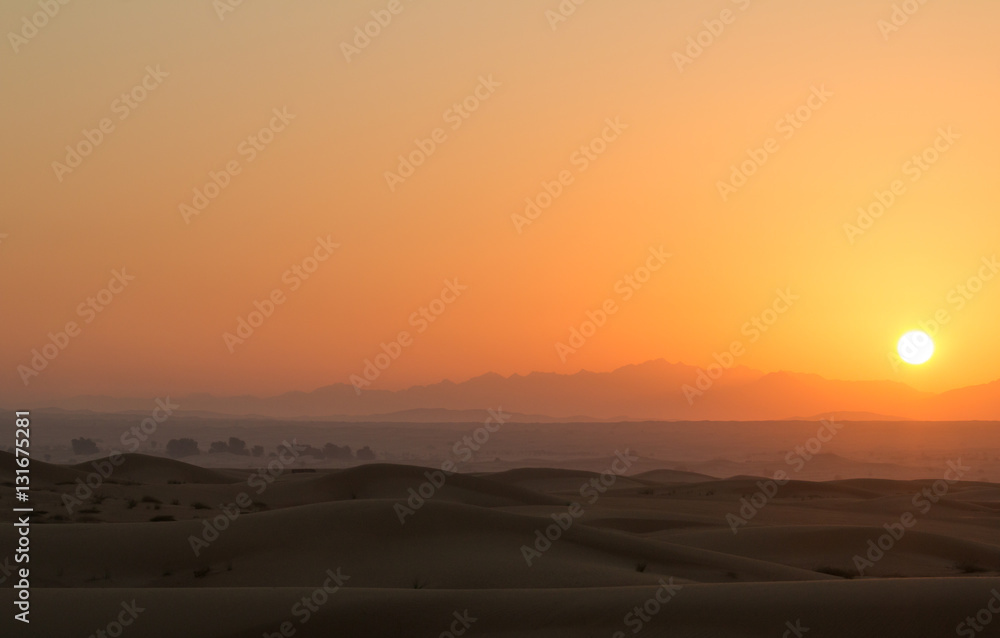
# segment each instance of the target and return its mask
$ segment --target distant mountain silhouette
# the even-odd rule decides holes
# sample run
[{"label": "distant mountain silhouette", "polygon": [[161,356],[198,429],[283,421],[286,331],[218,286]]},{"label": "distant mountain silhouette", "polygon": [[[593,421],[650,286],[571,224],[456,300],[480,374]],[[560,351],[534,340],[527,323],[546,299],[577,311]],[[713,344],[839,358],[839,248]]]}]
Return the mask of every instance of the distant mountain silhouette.
[{"label": "distant mountain silhouette", "polygon": [[981,385],[964,387],[939,394],[928,400],[925,414],[927,419],[938,420],[997,420],[1000,413],[1000,379],[991,383]]},{"label": "distant mountain silhouette", "polygon": [[886,421],[905,421],[910,420],[903,417],[894,416],[868,412],[856,412],[838,411],[833,415],[826,413],[822,413],[809,416],[797,416],[789,417],[782,420],[791,421],[816,421],[829,418],[834,415],[836,421],[850,421],[863,422]]},{"label": "distant mountain silhouette", "polygon": [[[869,413],[874,421],[892,418],[916,420],[1000,420],[1000,381],[936,394],[918,391],[902,383],[887,381],[837,381],[810,374],[780,372],[767,374],[738,365],[712,380],[697,367],[658,359],[601,373],[582,371],[574,374],[534,373],[505,377],[491,372],[460,383],[448,381],[394,391],[369,388],[359,395],[350,384],[334,384],[309,392],[292,392],[270,397],[239,396],[222,397],[200,394],[170,398],[183,411],[289,418],[304,417],[382,421],[391,420],[435,421],[480,420],[488,409],[503,408],[505,413],[518,413],[518,419],[550,420],[781,420],[793,415]],[[149,411],[152,399],[124,399],[96,396],[83,396],[53,401],[36,406],[100,412]]]}]

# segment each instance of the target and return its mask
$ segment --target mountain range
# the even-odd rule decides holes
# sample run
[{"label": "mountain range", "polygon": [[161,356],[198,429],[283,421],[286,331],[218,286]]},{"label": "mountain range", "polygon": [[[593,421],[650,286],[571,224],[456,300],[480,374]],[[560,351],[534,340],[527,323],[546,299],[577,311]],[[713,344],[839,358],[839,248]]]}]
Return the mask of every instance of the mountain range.
[{"label": "mountain range", "polygon": [[[504,413],[517,413],[517,421],[722,420],[784,420],[803,415],[852,414],[856,420],[1000,420],[1000,380],[938,393],[921,392],[903,383],[888,381],[838,381],[811,374],[782,372],[766,373],[740,366],[721,371],[714,379],[698,367],[658,359],[599,373],[582,371],[573,374],[539,373],[505,376],[491,372],[460,383],[449,381],[397,390],[367,389],[358,394],[352,384],[333,384],[308,392],[290,392],[265,398],[250,395],[219,397],[203,393],[170,398],[180,412],[255,416],[273,418],[304,418],[364,421],[484,421],[487,409],[503,409]],[[34,407],[103,412],[150,411],[154,398],[118,398],[103,396],[81,396],[44,402]]]}]

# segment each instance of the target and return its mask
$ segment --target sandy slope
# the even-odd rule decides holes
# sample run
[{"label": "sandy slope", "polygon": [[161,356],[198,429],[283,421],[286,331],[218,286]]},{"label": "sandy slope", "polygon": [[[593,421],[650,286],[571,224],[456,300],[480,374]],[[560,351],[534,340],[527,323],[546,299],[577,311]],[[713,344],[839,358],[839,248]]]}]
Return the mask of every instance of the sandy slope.
[{"label": "sandy slope", "polygon": [[[125,635],[149,638],[255,638],[277,630],[284,621],[300,637],[385,638],[439,635],[449,629],[456,612],[476,618],[466,636],[524,638],[609,638],[619,631],[630,637],[639,622],[626,616],[656,594],[656,587],[525,590],[423,590],[344,588],[330,596],[303,624],[304,614],[292,611],[302,598],[312,596],[324,577],[320,573],[311,586],[295,588],[188,589],[44,589],[35,593],[38,611],[33,635],[66,637],[86,634],[110,622],[126,600],[145,608]],[[807,628],[809,638],[943,638],[955,635],[957,625],[984,605],[1000,582],[1000,578],[965,578],[751,584],[686,585],[643,625],[642,636],[689,638],[772,638],[787,633],[789,622]]]},{"label": "sandy slope", "polygon": [[277,482],[266,490],[267,499],[281,506],[305,504],[326,501],[364,499],[408,499],[411,490],[419,490],[421,485],[440,483],[433,491],[435,501],[455,502],[484,507],[495,507],[519,505],[557,505],[566,501],[514,484],[510,485],[465,474],[444,475],[440,470],[399,465],[372,464],[339,471],[312,475],[299,475],[299,480]]},{"label": "sandy slope", "polygon": [[[53,565],[38,567],[39,583],[56,587],[110,585],[137,587],[180,586],[248,587],[302,585],[303,567],[343,568],[357,586],[401,588],[426,587],[447,589],[623,586],[655,583],[664,574],[688,581],[713,582],[826,579],[830,576],[777,564],[650,540],[582,525],[572,526],[553,547],[529,566],[522,556],[521,546],[534,544],[536,531],[553,521],[465,505],[429,502],[401,526],[391,500],[369,500],[319,504],[272,512],[241,515],[196,558],[188,539],[205,528],[198,522],[38,526],[35,539]],[[0,530],[0,545],[12,543],[10,529]],[[199,579],[195,571],[207,568],[212,571]],[[644,572],[637,571],[639,562],[646,566]]]},{"label": "sandy slope", "polygon": [[[788,526],[784,527],[751,527],[734,534],[727,530],[718,530],[676,533],[666,537],[671,542],[813,570],[830,569],[857,575],[853,559],[855,555],[866,556],[869,550],[868,542],[886,534],[886,528],[867,527]],[[916,527],[906,532],[874,567],[865,570],[865,576],[937,576],[965,574],[974,569],[986,573],[1000,574],[1000,546],[923,532]]]},{"label": "sandy slope", "polygon": [[[72,482],[79,478],[84,478],[86,474],[72,467],[52,464],[33,458],[31,462],[31,470],[32,480],[38,483],[52,485],[62,482]],[[0,451],[0,481],[7,482],[13,482],[16,474],[15,456],[8,451]]]},{"label": "sandy slope", "polygon": [[[176,460],[140,454],[123,454],[118,457],[113,465],[113,479],[120,481],[128,481],[146,484],[153,484],[174,482],[208,484],[225,484],[239,480],[244,473],[236,473],[202,468]],[[95,463],[100,464],[109,459],[96,459],[96,460],[78,464],[72,467],[86,474],[96,471]]]},{"label": "sandy slope", "polygon": [[[540,468],[519,468],[486,475],[491,481],[520,486],[533,490],[546,493],[559,492],[577,492],[581,485],[593,479],[600,477],[600,473],[580,470]],[[647,485],[646,481],[639,480],[635,477],[623,477],[618,477],[614,486],[618,488],[633,487],[643,487]]]},{"label": "sandy slope", "polygon": [[[602,476],[588,471],[527,468],[493,475],[452,475],[425,504],[408,500],[430,480],[427,468],[377,464],[344,470],[281,473],[259,491],[250,471],[205,470],[175,461],[134,455],[84,502],[88,513],[57,514],[63,497],[89,469],[34,463],[33,503],[51,511],[36,514],[31,532],[35,622],[33,634],[16,633],[6,615],[0,622],[1,635],[88,636],[113,620],[121,603],[133,600],[146,609],[124,636],[261,636],[288,620],[298,636],[438,636],[449,629],[453,612],[468,612],[477,619],[468,636],[593,636],[634,635],[625,615],[655,594],[662,579],[683,587],[643,628],[647,636],[783,636],[796,621],[810,628],[809,636],[950,636],[965,617],[984,608],[1000,579],[1000,485],[958,482],[860,579],[852,558],[913,507],[913,496],[934,481],[845,480],[817,483],[797,480],[782,486],[734,535],[727,520],[760,486],[760,477],[709,480],[703,476],[660,471],[620,478],[596,492]],[[292,605],[322,585],[329,572],[350,576],[345,585],[302,624]],[[565,522],[570,501],[580,502],[582,512],[529,566],[522,553],[557,516]],[[257,504],[232,515],[218,535],[203,536],[210,520],[223,521],[223,507],[243,492]],[[9,521],[14,488],[0,484],[0,519]],[[9,552],[16,540],[13,526],[0,526],[0,551]],[[10,455],[0,456],[0,477],[13,477]],[[10,598],[12,579],[0,571],[2,596]],[[190,538],[200,536],[212,541],[195,555]],[[152,516],[173,516],[177,521],[149,522]],[[400,524],[401,506],[415,506]]]}]

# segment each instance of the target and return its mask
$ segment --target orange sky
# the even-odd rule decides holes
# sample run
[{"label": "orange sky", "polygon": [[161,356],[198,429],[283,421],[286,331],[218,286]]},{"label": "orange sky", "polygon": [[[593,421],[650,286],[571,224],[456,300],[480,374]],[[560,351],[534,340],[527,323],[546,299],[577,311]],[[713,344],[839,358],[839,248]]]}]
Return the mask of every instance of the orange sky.
[{"label": "orange sky", "polygon": [[[405,330],[408,344],[371,385],[388,389],[496,372],[603,370],[658,357],[705,366],[736,339],[746,347],[738,363],[766,371],[792,370],[845,379],[896,379],[930,391],[984,382],[1000,377],[1000,277],[972,284],[975,294],[957,291],[1000,251],[1000,183],[996,177],[1000,5],[992,0],[924,4],[895,31],[878,24],[893,15],[893,2],[757,0],[586,2],[563,22],[552,19],[558,0],[280,2],[251,0],[220,16],[211,1],[69,3],[37,29],[25,26],[40,5],[19,0],[0,5],[7,47],[0,55],[4,191],[0,232],[0,295],[3,299],[2,394],[13,401],[80,394],[275,393],[347,381]],[[924,367],[894,370],[887,356],[900,335],[942,311],[950,322],[939,330],[936,357]],[[574,353],[555,347],[609,300],[615,311]],[[243,343],[223,337],[272,293],[282,300]],[[779,289],[798,297],[757,340],[743,327],[775,302]],[[896,188],[895,202],[861,234],[844,230],[859,212]],[[36,376],[30,362],[70,321],[78,330]],[[720,183],[750,156],[767,159],[743,184],[720,195]],[[387,176],[419,145],[434,151],[407,178]],[[389,21],[363,49],[344,47],[373,16]],[[212,181],[228,184],[196,215],[194,192]],[[73,168],[65,146],[87,148],[87,136],[97,145]],[[659,267],[638,287],[623,280],[646,265]],[[526,197],[545,203],[547,183],[552,204],[525,217]],[[126,282],[93,302],[117,271]]]}]

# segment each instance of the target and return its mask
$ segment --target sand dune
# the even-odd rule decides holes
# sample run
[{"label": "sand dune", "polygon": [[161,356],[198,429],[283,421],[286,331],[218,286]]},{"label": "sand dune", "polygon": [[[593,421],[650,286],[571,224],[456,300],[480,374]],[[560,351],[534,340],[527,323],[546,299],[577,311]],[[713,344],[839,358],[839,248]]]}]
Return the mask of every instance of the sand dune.
[{"label": "sand dune", "polygon": [[[122,601],[133,601],[144,609],[128,634],[150,638],[256,638],[277,631],[283,621],[301,637],[404,638],[416,635],[437,636],[449,630],[456,613],[474,618],[469,636],[533,638],[606,638],[617,632],[630,636],[638,624],[633,609],[656,596],[657,586],[534,590],[463,590],[366,589],[347,586],[333,594],[308,617],[292,612],[325,580],[322,568],[315,568],[311,585],[294,588],[177,589],[41,589],[35,594],[39,609],[61,609],[38,619],[37,636],[80,636],[80,627],[104,627],[121,609]],[[1000,583],[998,578],[931,579],[789,583],[686,585],[642,625],[642,635],[684,638],[728,637],[769,638],[786,634],[790,625],[808,629],[809,638],[882,638],[889,636],[940,638],[956,635],[956,626],[986,603]]]},{"label": "sand dune", "polygon": [[[32,480],[37,484],[55,485],[61,483],[72,483],[78,478],[84,478],[87,473],[76,470],[72,467],[52,464],[35,459],[31,459],[31,472]],[[4,451],[0,451],[0,481],[12,483],[15,479],[17,467],[14,454]]]},{"label": "sand dune", "polygon": [[[833,483],[821,483],[793,480],[777,486],[776,497],[781,499],[830,498],[873,498],[879,496],[879,492]],[[763,477],[734,477],[734,478],[670,486],[669,496],[678,497],[705,495],[709,492],[721,496],[725,495],[738,497],[762,490],[760,483],[771,483],[771,479]]]},{"label": "sand dune", "polygon": [[[441,482],[434,469],[378,463],[344,470],[284,471],[266,481],[259,472],[199,469],[186,463],[131,454],[113,476],[82,501],[87,512],[55,517],[63,497],[80,486],[59,480],[83,476],[88,467],[33,466],[46,481],[34,493],[34,501],[52,509],[34,516],[32,575],[41,636],[71,636],[105,626],[123,600],[146,608],[128,636],[261,636],[288,621],[300,636],[437,636],[448,630],[455,611],[475,616],[475,634],[494,636],[631,636],[637,616],[627,616],[668,582],[681,588],[642,628],[646,636],[781,636],[797,621],[810,628],[809,636],[947,636],[969,614],[984,606],[1000,580],[1000,487],[986,483],[957,483],[859,579],[854,562],[900,513],[913,510],[912,496],[933,481],[840,480],[823,483],[795,480],[779,487],[735,535],[728,520],[766,479],[747,477],[713,480],[686,473],[655,471],[616,479],[610,487],[584,497],[579,488],[600,480],[600,473],[528,467],[494,474],[456,474]],[[330,573],[349,576],[344,586],[301,625],[293,605],[322,585]],[[16,542],[13,526],[0,526],[0,547]],[[0,502],[11,503],[13,487],[2,485]],[[253,506],[227,507],[243,495]],[[9,454],[0,470],[12,475]],[[547,528],[554,541],[539,540]]]},{"label": "sand dune", "polygon": [[[547,492],[578,492],[582,486],[592,480],[600,478],[600,473],[589,471],[569,469],[535,468],[519,468],[486,475],[492,481],[521,486],[533,490]],[[634,477],[618,476],[613,487],[619,489],[633,487],[642,487],[647,484]]]},{"label": "sand dune", "polygon": [[[853,561],[854,555],[867,556],[870,540],[875,542],[888,531],[884,528],[869,527],[794,526],[777,527],[745,528],[735,535],[728,530],[681,532],[668,536],[670,542],[813,570],[828,571],[852,577],[860,576]],[[865,570],[864,575],[875,577],[915,577],[957,575],[974,572],[1000,574],[1000,546],[993,545],[924,532],[915,527],[907,531],[875,565]]]},{"label": "sand dune", "polygon": [[714,480],[714,477],[704,474],[679,470],[659,469],[633,475],[632,478],[645,481],[668,484],[681,483],[693,483]]},{"label": "sand dune", "polygon": [[[151,484],[171,483],[226,484],[241,480],[245,473],[228,471],[210,470],[176,460],[160,457],[141,454],[123,454],[116,458],[116,463],[112,465],[113,471],[112,480]],[[95,471],[95,464],[108,464],[112,462],[107,458],[103,458],[70,466],[85,474]]]},{"label": "sand dune", "polygon": [[305,504],[318,502],[361,499],[406,499],[411,496],[410,490],[418,491],[423,486],[426,493],[433,486],[434,500],[439,501],[460,503],[485,507],[524,505],[556,505],[565,501],[515,484],[507,484],[464,474],[445,475],[438,469],[421,468],[403,465],[372,464],[338,471],[299,476],[297,480],[287,480],[275,483],[267,492],[267,498],[283,505]]},{"label": "sand dune", "polygon": [[[570,527],[550,550],[527,565],[520,547],[535,544],[535,532],[553,521],[458,504],[429,502],[401,525],[393,501],[371,500],[328,503],[239,516],[196,558],[189,537],[203,535],[204,524],[192,521],[151,524],[41,526],[35,531],[39,543],[52,547],[46,554],[59,568],[40,567],[37,573],[47,587],[83,586],[100,579],[131,587],[188,586],[242,587],[255,586],[300,586],[303,565],[341,566],[357,586],[398,588],[425,587],[445,589],[628,586],[655,583],[661,576],[672,575],[686,581],[715,582],[825,579],[829,576],[781,565],[640,538],[581,525]],[[0,542],[10,542],[11,531],[0,531]],[[194,572],[208,568],[210,574],[199,578]],[[475,538],[475,543],[457,543],[464,538]],[[59,542],[73,537],[73,544]]]}]

